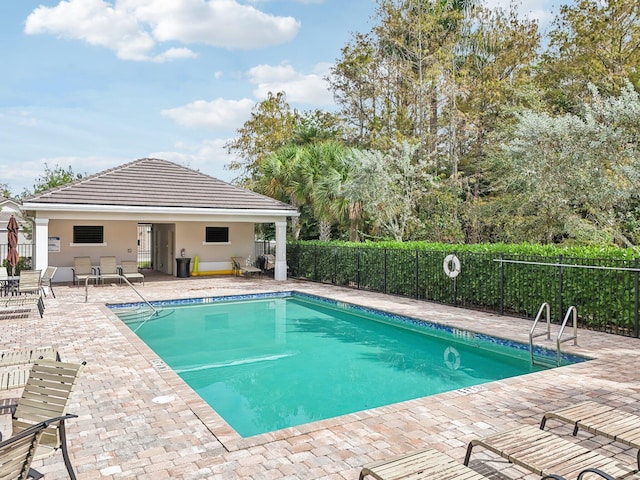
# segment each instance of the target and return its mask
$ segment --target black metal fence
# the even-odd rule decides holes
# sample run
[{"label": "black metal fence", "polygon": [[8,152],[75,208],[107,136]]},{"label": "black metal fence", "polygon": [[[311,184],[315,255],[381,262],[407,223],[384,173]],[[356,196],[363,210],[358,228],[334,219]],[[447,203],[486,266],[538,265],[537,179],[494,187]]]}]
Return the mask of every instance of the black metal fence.
[{"label": "black metal fence", "polygon": [[455,253],[461,264],[461,273],[453,279],[444,272],[444,258],[452,252],[377,248],[366,248],[292,244],[287,247],[287,260],[291,277],[430,301],[444,304],[529,318],[533,318],[544,301],[550,304],[554,322],[561,322],[568,308],[574,305],[578,312],[579,321],[582,327],[628,336],[639,337],[639,264],[638,259],[628,260],[502,255],[465,252]]}]

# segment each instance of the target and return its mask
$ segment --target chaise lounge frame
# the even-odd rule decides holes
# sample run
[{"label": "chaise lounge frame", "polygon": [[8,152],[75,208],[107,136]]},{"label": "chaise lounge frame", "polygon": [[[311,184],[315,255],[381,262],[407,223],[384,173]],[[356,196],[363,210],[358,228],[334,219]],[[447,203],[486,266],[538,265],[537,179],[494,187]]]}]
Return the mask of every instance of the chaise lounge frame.
[{"label": "chaise lounge frame", "polygon": [[4,297],[0,298],[0,319],[23,318],[28,317],[32,310],[36,307],[41,318],[43,317],[45,307],[43,299],[41,295],[25,295],[21,296]]},{"label": "chaise lounge frame", "polygon": [[12,416],[12,435],[18,434],[35,424],[53,417],[64,417],[59,423],[50,425],[45,429],[33,459],[47,458],[60,448],[70,480],[77,480],[72,467],[67,447],[65,421],[72,393],[77,382],[79,374],[85,363],[77,364],[44,359],[35,361],[32,367],[25,387],[20,398],[16,404],[0,406],[1,410],[9,409]]},{"label": "chaise lounge frame", "polygon": [[[31,364],[41,359],[47,359],[60,361],[60,357],[56,348],[49,347],[6,351],[0,353],[0,367],[4,367],[0,373],[0,390],[5,390],[23,387],[27,382],[31,368]],[[29,365],[28,368],[4,368],[9,367],[20,366],[21,365]]]},{"label": "chaise lounge frame", "polygon": [[419,480],[433,479],[444,480],[485,480],[487,477],[475,471],[437,450],[428,448],[402,455],[385,460],[365,465],[360,472],[359,480],[363,480],[367,475],[379,480],[398,480],[402,479]]},{"label": "chaise lounge frame", "polygon": [[640,471],[640,416],[620,410],[612,406],[592,401],[586,401],[565,408],[545,413],[540,424],[540,429],[544,429],[548,419],[553,419],[573,425],[573,435],[576,436],[580,428],[595,435],[601,436],[628,446],[637,450],[637,467]]},{"label": "chaise lounge frame", "polygon": [[41,479],[44,475],[29,467],[34,459],[34,454],[45,430],[51,425],[76,416],[68,413],[67,415],[50,419],[37,423],[8,439],[0,442],[0,478],[20,480],[29,479]]},{"label": "chaise lounge frame", "polygon": [[237,257],[233,256],[235,257],[231,257],[233,270],[236,276],[241,273],[243,276],[247,276],[247,274],[258,273],[259,277],[261,276],[262,272],[260,268],[253,266],[247,265],[245,257]]},{"label": "chaise lounge frame", "polygon": [[481,446],[514,464],[541,476],[553,474],[570,478],[575,478],[583,471],[590,468],[602,471],[615,478],[632,479],[636,480],[640,479],[638,470],[623,464],[619,460],[608,457],[588,449],[578,444],[532,425],[525,425],[508,431],[473,440],[469,443],[463,465],[469,465],[472,449],[476,446]]}]

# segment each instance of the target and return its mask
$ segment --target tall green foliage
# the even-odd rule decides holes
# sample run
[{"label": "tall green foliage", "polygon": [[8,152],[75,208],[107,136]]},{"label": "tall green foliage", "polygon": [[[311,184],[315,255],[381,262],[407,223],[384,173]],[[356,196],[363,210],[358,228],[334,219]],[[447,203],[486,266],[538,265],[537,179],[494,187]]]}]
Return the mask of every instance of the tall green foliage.
[{"label": "tall green foliage", "polygon": [[11,198],[12,196],[11,192],[9,188],[8,184],[4,183],[0,183],[0,196],[4,197],[5,198]]},{"label": "tall green foliage", "polygon": [[[294,193],[281,197],[302,209],[304,225],[312,225],[320,238],[383,238],[478,242],[522,241],[630,246],[640,242],[640,198],[633,187],[640,179],[637,162],[638,143],[637,98],[640,57],[640,7],[638,2],[583,0],[562,5],[546,39],[536,22],[518,15],[515,3],[504,9],[491,9],[473,0],[376,0],[375,22],[369,32],[357,32],[344,47],[328,81],[340,110],[336,115],[318,111],[300,115],[289,110],[280,93],[241,129],[237,142],[229,150],[241,156],[235,165],[247,167],[246,175],[265,191],[273,164],[262,170],[260,163],[283,146],[294,144],[315,160],[301,163],[306,170],[296,170]],[[331,151],[319,152],[330,140],[352,148],[355,153],[333,163]],[[291,123],[273,123],[273,117],[288,111]]]},{"label": "tall green foliage", "polygon": [[379,236],[401,241],[409,238],[412,230],[416,229],[419,222],[416,214],[417,206],[421,204],[428,190],[435,188],[435,177],[429,173],[432,169],[425,159],[419,155],[420,147],[416,144],[412,145],[407,142],[397,143],[390,151],[385,153],[378,151],[355,151],[355,161],[354,176],[348,190],[350,196],[362,204],[364,213],[370,218]]},{"label": "tall green foliage", "polygon": [[235,159],[228,164],[228,168],[239,173],[237,180],[246,186],[251,187],[261,164],[264,159],[279,148],[288,144],[297,121],[297,112],[293,111],[288,103],[284,92],[273,93],[269,92],[268,98],[257,104],[252,111],[251,116],[238,131],[238,136],[227,142],[225,146],[229,154],[234,155]]},{"label": "tall green foliage", "polygon": [[[319,238],[328,241],[331,237],[331,226],[345,222],[345,215],[349,215],[348,201],[344,197],[342,184],[350,178],[352,166],[350,159],[351,151],[341,143],[333,140],[318,141],[304,144],[305,145],[290,144],[282,147],[266,158],[261,164],[256,187],[260,192],[290,203],[294,207],[309,207],[302,212],[304,216],[310,211],[319,225]],[[292,238],[298,239],[302,223],[294,218],[292,226]]]},{"label": "tall green foliage", "polygon": [[624,87],[626,82],[630,82],[640,91],[640,72],[638,68],[640,61],[640,4],[634,1],[622,0],[610,0],[603,2],[596,0],[580,0],[562,5],[550,33],[550,47],[545,54],[541,69],[540,82],[554,111],[576,113],[580,108],[581,101],[588,97],[587,84],[594,84],[604,95],[617,95]]},{"label": "tall green foliage", "polygon": [[640,164],[640,145],[637,140],[640,133],[640,98],[629,84],[619,97],[605,99],[592,89],[592,99],[580,116],[569,114],[555,116],[545,113],[526,111],[520,114],[516,125],[501,132],[498,147],[486,163],[487,173],[497,194],[495,200],[511,220],[513,233],[502,240],[553,243],[569,239],[581,244],[611,244],[614,240],[626,246],[632,245],[629,233],[621,221],[629,207],[637,203],[636,188]]},{"label": "tall green foliage", "polygon": [[[581,247],[564,248],[526,244],[516,245],[492,244],[465,245],[433,244],[422,242],[372,242],[357,244],[333,242],[293,242],[288,247],[288,264],[292,275],[299,278],[472,308],[528,317],[534,317],[543,301],[550,304],[553,321],[560,323],[569,306],[576,306],[581,326],[626,335],[637,335],[639,328],[637,292],[638,260],[630,249]],[[453,280],[444,273],[443,262],[447,254],[456,254],[462,265],[461,273]]]}]

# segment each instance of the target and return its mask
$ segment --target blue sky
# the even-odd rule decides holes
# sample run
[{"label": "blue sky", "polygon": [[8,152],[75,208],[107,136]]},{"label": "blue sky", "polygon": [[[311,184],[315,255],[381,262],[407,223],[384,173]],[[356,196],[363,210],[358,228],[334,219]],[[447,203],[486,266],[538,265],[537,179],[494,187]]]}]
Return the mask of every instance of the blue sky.
[{"label": "blue sky", "polygon": [[[182,164],[229,182],[236,174],[224,168],[231,159],[223,147],[249,117],[252,108],[270,92],[285,91],[290,104],[300,110],[333,108],[332,97],[323,79],[354,32],[369,32],[376,1],[372,0],[22,0],[0,1],[0,46],[2,53],[2,74],[0,78],[0,184],[7,184],[14,196],[31,187],[47,166],[71,167],[75,173],[92,174],[139,158],[156,157]],[[540,1],[523,1],[522,10],[544,21],[548,16]],[[489,0],[489,5],[504,5],[505,0]]]}]

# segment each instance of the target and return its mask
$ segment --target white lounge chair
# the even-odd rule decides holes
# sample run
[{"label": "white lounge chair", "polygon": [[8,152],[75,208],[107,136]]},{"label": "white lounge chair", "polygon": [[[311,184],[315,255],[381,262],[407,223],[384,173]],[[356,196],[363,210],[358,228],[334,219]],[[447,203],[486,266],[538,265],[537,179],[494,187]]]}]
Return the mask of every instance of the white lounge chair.
[{"label": "white lounge chair", "polygon": [[20,295],[25,294],[31,294],[40,295],[41,291],[41,270],[22,270],[20,274],[18,286],[18,292]]},{"label": "white lounge chair", "polygon": [[115,256],[100,256],[99,277],[100,281],[104,284],[104,280],[116,280],[121,283],[121,278],[120,274],[118,270],[116,258]]},{"label": "white lounge chair", "polygon": [[144,275],[138,271],[138,265],[137,261],[127,260],[123,260],[121,263],[120,274],[130,281],[137,279],[141,281],[144,286]]},{"label": "white lounge chair", "polygon": [[53,266],[48,266],[45,270],[42,276],[41,281],[41,287],[44,294],[46,297],[46,291],[44,287],[48,287],[48,288],[55,299],[55,294],[52,287],[52,279],[55,274],[58,268]]},{"label": "white lounge chair", "polygon": [[252,265],[248,265],[246,259],[243,257],[239,257],[233,256],[235,257],[231,257],[234,274],[236,275],[242,274],[244,276],[251,274],[257,273],[260,277],[263,271],[259,268]]},{"label": "white lounge chair", "polygon": [[364,466],[358,478],[362,480],[368,475],[378,480],[398,480],[402,479],[419,480],[435,479],[440,480],[485,480],[487,477],[473,470],[443,453],[434,449],[424,449],[395,457],[387,460],[372,463]]},{"label": "white lounge chair", "polygon": [[95,275],[95,271],[91,265],[91,258],[87,256],[80,257],[74,257],[74,267],[72,267],[73,275],[73,283],[77,285],[81,282],[85,282],[89,278]]},{"label": "white lounge chair", "polygon": [[639,479],[638,469],[624,464],[620,460],[591,450],[583,446],[532,425],[524,425],[517,428],[471,441],[468,445],[464,465],[469,465],[470,457],[474,446],[481,446],[512,463],[541,476],[555,474],[553,475],[569,478],[576,478],[580,472],[588,468],[600,470],[615,478]]},{"label": "white lounge chair", "polygon": [[545,413],[541,421],[540,429],[544,429],[548,419],[554,419],[571,424],[573,428],[573,436],[577,435],[580,428],[595,435],[599,435],[628,446],[636,450],[637,466],[640,471],[640,416],[617,409],[613,406],[591,401],[586,401],[565,408]]},{"label": "white lounge chair", "polygon": [[37,360],[32,366],[27,383],[18,402],[12,405],[2,405],[0,409],[9,409],[12,417],[12,436],[19,434],[33,425],[50,418],[63,416],[59,423],[48,426],[41,437],[39,445],[35,452],[34,459],[46,458],[59,449],[61,450],[67,471],[72,480],[76,480],[67,449],[65,424],[64,419],[76,416],[66,417],[71,395],[77,382],[79,373],[85,364],[66,363],[52,360]]}]

